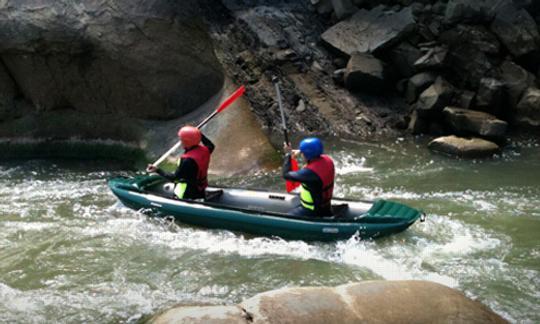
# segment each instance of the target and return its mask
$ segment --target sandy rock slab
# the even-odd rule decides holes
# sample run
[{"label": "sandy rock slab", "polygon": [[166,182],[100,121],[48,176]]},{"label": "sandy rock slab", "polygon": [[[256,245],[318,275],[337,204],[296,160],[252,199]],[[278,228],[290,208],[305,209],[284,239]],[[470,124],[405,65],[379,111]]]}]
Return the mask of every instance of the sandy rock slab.
[{"label": "sandy rock slab", "polygon": [[156,324],[187,323],[254,323],[258,324],[275,323],[315,324],[332,323],[508,323],[479,302],[471,300],[458,291],[442,285],[426,281],[367,281],[365,282],[348,284],[336,287],[317,287],[285,288],[262,293],[233,306],[176,307],[157,315],[148,322]]}]

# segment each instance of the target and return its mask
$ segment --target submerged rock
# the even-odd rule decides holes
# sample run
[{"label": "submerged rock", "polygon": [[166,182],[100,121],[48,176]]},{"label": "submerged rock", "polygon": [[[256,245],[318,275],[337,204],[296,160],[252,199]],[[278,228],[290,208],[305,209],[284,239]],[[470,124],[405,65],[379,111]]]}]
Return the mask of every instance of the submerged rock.
[{"label": "submerged rock", "polygon": [[368,281],[359,283],[348,284],[336,287],[318,287],[284,288],[259,294],[235,306],[195,307],[180,306],[166,311],[150,319],[150,323],[156,324],[171,323],[252,323],[256,324],[271,323],[322,324],[331,323],[489,323],[506,323],[505,320],[480,303],[467,298],[462,293],[442,285],[425,281]]},{"label": "submerged rock", "polygon": [[481,158],[490,157],[497,153],[501,150],[498,145],[485,139],[477,138],[463,138],[452,135],[450,136],[440,137],[433,140],[428,144],[428,148],[434,151],[464,158]]}]

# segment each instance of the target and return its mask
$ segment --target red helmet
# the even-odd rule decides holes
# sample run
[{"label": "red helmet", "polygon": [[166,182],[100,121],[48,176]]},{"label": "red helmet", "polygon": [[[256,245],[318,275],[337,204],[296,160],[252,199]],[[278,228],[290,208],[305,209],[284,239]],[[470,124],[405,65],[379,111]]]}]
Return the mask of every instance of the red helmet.
[{"label": "red helmet", "polygon": [[189,147],[194,146],[199,144],[201,140],[201,133],[199,129],[195,127],[191,126],[185,126],[178,130],[178,135],[181,140],[184,147]]}]

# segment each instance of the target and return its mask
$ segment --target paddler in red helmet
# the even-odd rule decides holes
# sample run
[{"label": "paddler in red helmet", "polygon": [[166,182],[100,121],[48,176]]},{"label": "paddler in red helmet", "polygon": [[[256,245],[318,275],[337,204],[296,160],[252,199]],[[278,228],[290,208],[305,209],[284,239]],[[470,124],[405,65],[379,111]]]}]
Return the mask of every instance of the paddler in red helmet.
[{"label": "paddler in red helmet", "polygon": [[178,130],[178,136],[182,142],[182,146],[185,150],[178,161],[175,173],[168,173],[150,164],[147,168],[147,172],[155,172],[171,181],[175,182],[174,193],[177,198],[182,199],[196,199],[205,197],[205,190],[208,184],[207,177],[211,154],[216,146],[205,136],[201,132],[198,128],[191,126],[185,126]]}]

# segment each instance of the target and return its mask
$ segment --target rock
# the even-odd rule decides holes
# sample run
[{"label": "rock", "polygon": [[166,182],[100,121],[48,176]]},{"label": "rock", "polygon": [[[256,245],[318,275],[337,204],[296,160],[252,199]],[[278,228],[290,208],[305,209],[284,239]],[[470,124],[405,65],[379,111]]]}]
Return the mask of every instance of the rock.
[{"label": "rock", "polygon": [[415,20],[410,9],[405,8],[398,12],[386,12],[384,6],[378,6],[369,11],[362,9],[349,18],[333,26],[323,33],[321,37],[325,42],[334,48],[350,56],[353,52],[368,53],[374,53],[385,49],[397,43],[415,29]]},{"label": "rock", "polygon": [[432,9],[434,13],[440,15],[444,15],[446,10],[446,3],[442,1],[438,1],[433,5]]},{"label": "rock", "polygon": [[495,68],[486,55],[486,54],[479,50],[471,44],[464,43],[452,48],[448,54],[446,65],[457,77],[459,81],[456,85],[460,87],[474,89],[478,88],[480,80],[490,74]]},{"label": "rock", "polygon": [[492,78],[481,78],[479,88],[476,97],[476,106],[495,115],[500,115],[502,106],[504,103],[504,83],[496,79]]},{"label": "rock", "polygon": [[507,94],[508,100],[508,104],[511,109],[515,109],[521,98],[526,89],[534,84],[535,77],[527,71],[516,64],[510,61],[506,61],[499,67],[501,79],[504,83],[505,90]]},{"label": "rock", "polygon": [[415,74],[416,70],[414,64],[422,55],[421,51],[407,42],[403,42],[398,45],[391,50],[390,55],[390,59],[393,65],[402,77],[409,77]]},{"label": "rock", "polygon": [[471,91],[466,90],[462,90],[455,98],[453,102],[456,105],[460,107],[467,108],[467,109],[471,107],[472,103],[475,98],[475,93]]},{"label": "rock", "polygon": [[410,117],[410,120],[408,125],[408,129],[412,134],[416,135],[420,134],[425,133],[428,131],[428,123],[426,120],[419,116],[418,111],[414,110]]},{"label": "rock", "polygon": [[357,9],[352,3],[351,0],[331,0],[332,5],[337,18],[340,20],[346,17],[351,15],[358,10]]},{"label": "rock", "polygon": [[5,69],[3,64],[0,64],[0,121],[1,121],[9,117],[14,108],[15,102],[14,102],[16,94],[16,87],[7,70]]},{"label": "rock", "polygon": [[344,83],[344,77],[346,69],[338,69],[333,72],[332,77],[335,83],[339,85],[343,85]]},{"label": "rock", "polygon": [[477,111],[454,107],[447,107],[443,110],[443,114],[445,121],[456,134],[463,135],[468,135],[472,134],[492,138],[502,138],[506,133],[508,123],[498,119],[493,115],[483,112]]},{"label": "rock", "polygon": [[298,56],[294,50],[290,49],[286,49],[282,50],[278,50],[273,56],[274,60],[275,63],[282,64],[287,62],[294,61],[298,60]]},{"label": "rock", "polygon": [[434,83],[421,93],[419,99],[415,105],[416,109],[421,116],[434,113],[439,112],[450,103],[452,97],[454,92],[454,87],[442,78],[442,77],[438,77]]},{"label": "rock", "polygon": [[498,37],[513,56],[518,57],[538,51],[540,44],[540,37],[537,25],[534,20],[525,9],[518,9],[511,3],[498,10],[492,23],[491,24],[491,29]]},{"label": "rock", "polygon": [[540,89],[533,87],[529,87],[524,94],[521,100],[517,106],[515,114],[515,121],[517,124],[532,127],[540,127]]},{"label": "rock", "polygon": [[463,138],[452,135],[450,136],[440,137],[433,140],[428,144],[428,148],[434,151],[464,158],[483,158],[490,157],[500,152],[500,149],[498,145],[485,139],[475,138]]},{"label": "rock", "polygon": [[435,73],[429,72],[423,72],[413,76],[413,77],[408,80],[406,88],[406,92],[405,97],[408,103],[411,103],[415,101],[420,93],[421,93],[431,85],[434,83],[437,77]]},{"label": "rock", "polygon": [[325,15],[331,13],[333,10],[333,6],[331,0],[320,0],[322,1],[317,1],[317,3],[315,4],[317,11],[318,14]]},{"label": "rock", "polygon": [[479,302],[471,300],[458,291],[436,283],[425,281],[365,281],[334,287],[316,287],[284,288],[262,293],[244,301],[237,306],[215,306],[215,313],[212,313],[211,307],[177,307],[155,316],[148,321],[153,324],[174,323],[250,323],[257,324],[280,323],[312,324],[341,323],[464,323],[492,324],[507,323],[504,319]]},{"label": "rock", "polygon": [[488,29],[481,25],[470,25],[458,24],[458,25],[442,33],[441,32],[440,41],[451,47],[455,47],[460,46],[465,43],[479,51],[486,53],[495,55],[500,52],[500,43],[495,35],[492,34]]},{"label": "rock", "polygon": [[339,58],[335,58],[332,62],[334,65],[335,66],[339,69],[345,68],[347,63],[347,60],[341,57],[337,57]]},{"label": "rock", "polygon": [[66,108],[88,113],[103,114],[115,114],[140,118],[163,119],[181,116],[198,107],[221,89],[223,82],[223,73],[213,51],[212,43],[200,19],[196,19],[198,6],[197,1],[187,0],[176,2],[161,0],[152,0],[134,3],[127,0],[91,0],[80,2],[65,0],[44,0],[39,2],[32,1],[0,2],[0,56],[18,88],[26,98],[43,111]]},{"label": "rock", "polygon": [[344,77],[345,86],[350,90],[374,93],[380,93],[385,87],[385,74],[383,62],[379,60],[370,54],[358,53],[353,53],[347,65]]},{"label": "rock", "polygon": [[234,306],[182,306],[167,310],[151,319],[150,322],[154,324],[194,323],[223,324],[247,323],[249,317],[240,307]]},{"label": "rock", "polygon": [[306,106],[304,100],[300,99],[296,108],[295,111],[301,113],[305,111],[306,110]]},{"label": "rock", "polygon": [[414,67],[418,70],[435,69],[439,69],[443,67],[448,51],[447,47],[441,46],[429,49],[425,55],[421,57],[414,63]]},{"label": "rock", "polygon": [[477,24],[491,21],[498,10],[502,7],[508,4],[511,0],[449,0],[445,12],[445,18],[448,23],[465,22],[470,22]]}]

